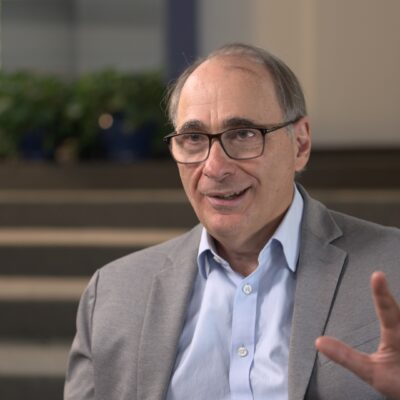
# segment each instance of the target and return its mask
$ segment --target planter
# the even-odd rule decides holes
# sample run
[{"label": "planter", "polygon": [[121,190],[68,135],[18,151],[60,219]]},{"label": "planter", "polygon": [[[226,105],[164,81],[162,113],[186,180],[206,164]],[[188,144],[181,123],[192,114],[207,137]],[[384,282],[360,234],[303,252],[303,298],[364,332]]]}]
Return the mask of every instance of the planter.
[{"label": "planter", "polygon": [[152,122],[145,123],[134,129],[129,129],[129,125],[123,115],[115,114],[111,117],[112,121],[111,125],[107,128],[100,130],[99,135],[106,159],[110,161],[128,163],[133,161],[144,160],[150,158],[152,154],[152,147],[154,132],[156,128],[154,123]]}]

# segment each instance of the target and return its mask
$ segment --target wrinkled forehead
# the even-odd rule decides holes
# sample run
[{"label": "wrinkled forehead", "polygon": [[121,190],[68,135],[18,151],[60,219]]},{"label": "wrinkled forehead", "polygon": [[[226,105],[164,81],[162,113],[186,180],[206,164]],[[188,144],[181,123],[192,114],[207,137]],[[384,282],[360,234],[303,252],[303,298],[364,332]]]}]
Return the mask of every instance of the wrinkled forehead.
[{"label": "wrinkled forehead", "polygon": [[271,74],[264,64],[251,58],[235,55],[227,55],[223,56],[217,56],[205,61],[197,67],[187,79],[181,90],[178,106],[180,101],[185,96],[188,101],[187,96],[190,92],[189,101],[194,101],[194,97],[198,95],[218,94],[225,98],[235,95],[239,98],[241,93],[245,96],[250,91],[252,96],[265,99],[266,95],[271,100],[277,100],[275,85]]},{"label": "wrinkled forehead", "polygon": [[202,64],[189,76],[182,89],[177,111],[177,125],[179,126],[188,119],[207,118],[218,118],[220,122],[222,118],[246,118],[251,117],[259,119],[263,116],[268,117],[269,113],[272,119],[279,118],[280,110],[271,75],[264,65],[238,56],[223,56],[207,60]]}]

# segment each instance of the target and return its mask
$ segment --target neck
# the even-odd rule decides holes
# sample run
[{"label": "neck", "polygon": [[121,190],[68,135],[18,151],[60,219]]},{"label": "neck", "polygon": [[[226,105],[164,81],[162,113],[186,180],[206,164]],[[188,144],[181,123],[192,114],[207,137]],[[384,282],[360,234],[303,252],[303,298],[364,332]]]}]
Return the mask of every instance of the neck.
[{"label": "neck", "polygon": [[237,272],[244,276],[248,276],[257,268],[258,264],[258,259],[259,251],[240,252],[236,252],[232,250],[228,250],[219,243],[217,243],[217,250],[219,255],[228,261],[232,269]]},{"label": "neck", "polygon": [[261,229],[245,237],[243,237],[237,232],[232,231],[229,235],[224,235],[223,237],[213,236],[216,246],[217,253],[227,261],[228,261],[232,269],[244,276],[250,275],[258,267],[258,258],[261,251],[277,229],[288,209],[290,206],[290,202],[281,212]]},{"label": "neck", "polygon": [[282,217],[281,217],[272,224],[270,224],[261,231],[254,234],[244,240],[237,237],[224,238],[220,240],[214,237],[217,253],[227,261],[228,261],[232,269],[244,276],[250,275],[258,266],[258,258],[261,251],[272,236],[281,221]]}]

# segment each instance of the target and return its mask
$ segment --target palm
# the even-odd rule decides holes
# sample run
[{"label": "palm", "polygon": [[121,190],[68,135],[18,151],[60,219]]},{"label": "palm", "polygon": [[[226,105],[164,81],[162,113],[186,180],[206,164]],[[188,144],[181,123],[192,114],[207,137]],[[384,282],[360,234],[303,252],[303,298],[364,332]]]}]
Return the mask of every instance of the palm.
[{"label": "palm", "polygon": [[380,343],[376,352],[371,354],[362,353],[352,348],[336,339],[329,337],[321,337],[317,339],[316,344],[318,350],[334,361],[348,369],[357,375],[383,394],[393,400],[400,400],[400,307],[390,292],[383,273],[377,272],[372,275],[371,284],[376,311],[380,321],[381,333]]}]

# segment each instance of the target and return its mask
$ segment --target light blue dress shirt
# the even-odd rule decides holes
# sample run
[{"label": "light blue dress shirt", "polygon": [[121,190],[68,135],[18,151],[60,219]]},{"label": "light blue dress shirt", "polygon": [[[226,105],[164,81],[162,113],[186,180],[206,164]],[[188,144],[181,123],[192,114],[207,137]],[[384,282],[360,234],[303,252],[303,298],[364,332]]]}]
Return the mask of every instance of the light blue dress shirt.
[{"label": "light blue dress shirt", "polygon": [[295,274],[299,251],[300,239],[300,228],[303,209],[303,200],[296,188],[293,201],[279,227],[260,253],[256,270],[248,276],[244,277],[232,270],[229,264],[216,253],[212,238],[203,230],[199,248],[198,259],[199,273],[196,279],[185,322],[179,341],[177,358],[167,394],[167,400],[254,400],[284,400],[288,399],[288,363],[289,345],[295,286]]}]

